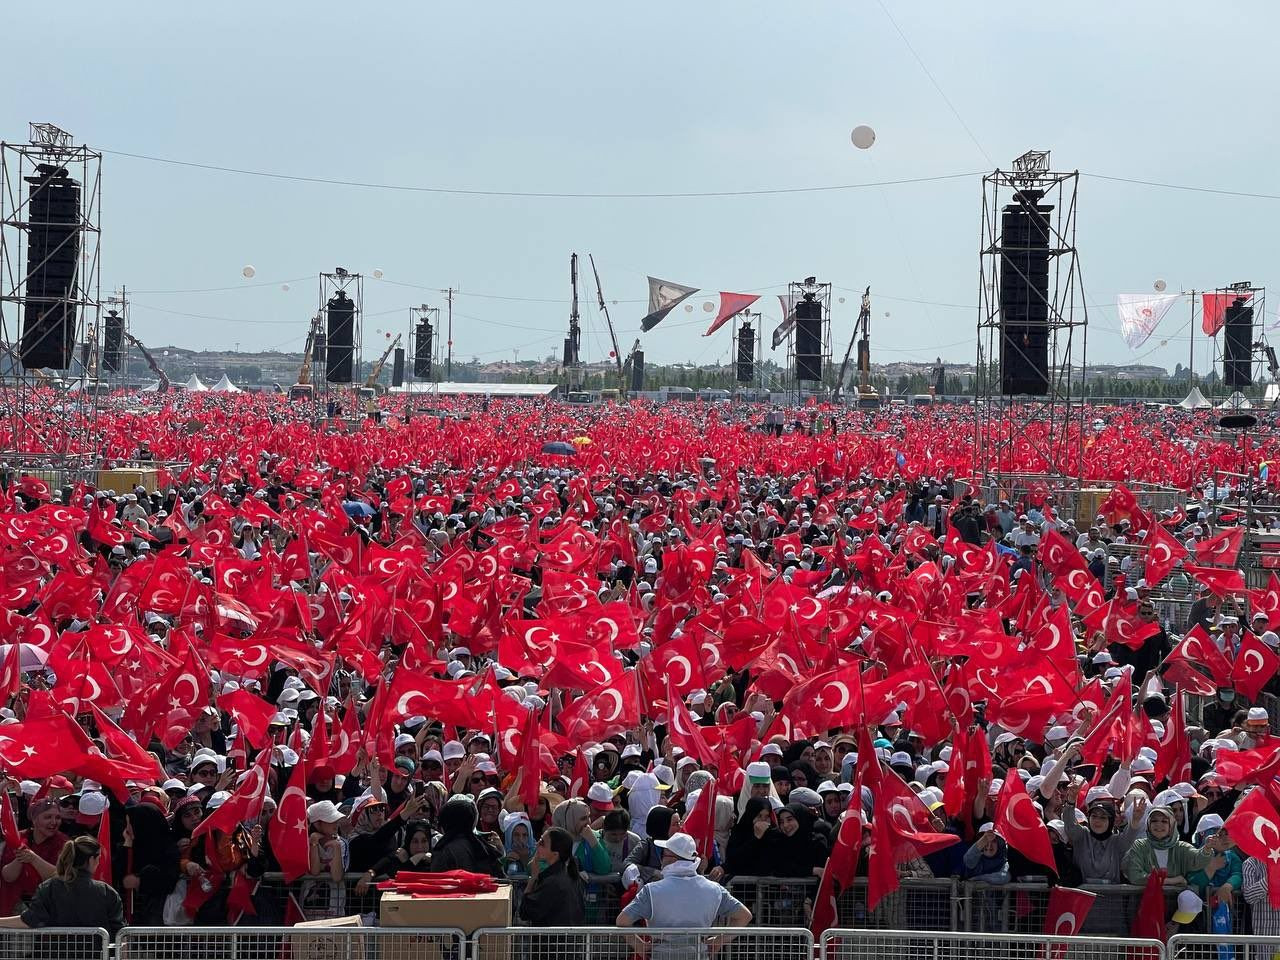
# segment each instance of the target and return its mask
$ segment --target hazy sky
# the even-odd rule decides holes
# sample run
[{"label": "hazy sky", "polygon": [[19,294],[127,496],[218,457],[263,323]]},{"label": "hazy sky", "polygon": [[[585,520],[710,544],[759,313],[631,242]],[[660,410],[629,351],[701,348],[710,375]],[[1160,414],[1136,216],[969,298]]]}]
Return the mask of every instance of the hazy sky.
[{"label": "hazy sky", "polygon": [[[1276,201],[1118,183],[1091,174],[1278,195],[1276,83],[1264,40],[1280,26],[1276,3],[1095,2],[1007,5],[945,2],[683,3],[99,3],[15,5],[5,17],[8,94],[0,99],[0,139],[25,140],[28,120],[51,120],[107,154],[103,172],[103,286],[133,289],[133,328],[144,341],[191,346],[300,349],[318,298],[316,274],[337,265],[386,277],[366,282],[365,355],[406,326],[411,304],[443,305],[442,287],[455,286],[455,357],[542,357],[557,348],[568,318],[568,255],[594,253],[624,351],[639,332],[648,274],[714,291],[758,291],[771,329],[786,282],[812,274],[837,284],[833,341],[843,350],[864,284],[874,291],[873,359],[973,360],[982,173],[1032,148],[1052,150],[1055,169],[1080,169],[1078,241],[1089,310],[1090,361],[1186,362],[1189,309],[1180,303],[1143,351],[1131,353],[1116,332],[1115,293],[1148,291],[1159,277],[1173,290],[1272,280]],[[683,199],[535,199],[376,189],[266,179],[127,158],[121,152],[308,177],[481,191],[633,193],[757,190],[970,174],[932,183],[778,195]],[[727,359],[729,327],[707,339],[701,293],[644,339],[651,362]],[[584,356],[596,360],[610,349],[591,286],[584,300]],[[848,132],[862,122],[878,131],[873,149],[854,150]],[[57,38],[57,60],[23,45],[23,37]]]}]

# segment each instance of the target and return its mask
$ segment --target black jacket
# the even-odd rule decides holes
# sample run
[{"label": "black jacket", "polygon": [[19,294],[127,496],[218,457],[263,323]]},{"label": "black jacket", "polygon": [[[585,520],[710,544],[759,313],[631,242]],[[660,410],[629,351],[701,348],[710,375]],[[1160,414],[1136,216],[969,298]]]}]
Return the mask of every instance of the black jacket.
[{"label": "black jacket", "polygon": [[56,876],[43,881],[37,888],[27,908],[21,915],[22,921],[32,928],[67,927],[105,928],[112,937],[124,926],[121,897],[113,887],[93,879],[87,870],[80,870],[70,885]]},{"label": "black jacket", "polygon": [[451,870],[462,870],[499,877],[504,876],[499,854],[475,832],[459,834],[441,839],[433,851],[430,868],[432,872],[443,872]]},{"label": "black jacket", "polygon": [[566,862],[557,862],[540,873],[529,891],[525,893],[519,912],[520,918],[531,925],[545,927],[584,925],[586,915],[584,891],[581,879],[576,879],[569,874]]}]

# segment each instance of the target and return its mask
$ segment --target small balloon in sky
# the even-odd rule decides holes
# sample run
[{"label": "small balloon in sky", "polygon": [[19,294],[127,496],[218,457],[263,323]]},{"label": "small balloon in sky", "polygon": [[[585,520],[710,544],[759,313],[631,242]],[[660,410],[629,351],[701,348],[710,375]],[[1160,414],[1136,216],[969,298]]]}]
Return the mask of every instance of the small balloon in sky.
[{"label": "small balloon in sky", "polygon": [[245,265],[242,269],[242,276],[247,279],[253,278],[257,272],[253,265]]},{"label": "small balloon in sky", "polygon": [[1162,292],[1166,290],[1167,285],[1165,279],[1156,279],[1153,285],[1155,291]]},{"label": "small balloon in sky", "polygon": [[842,304],[846,302],[844,297],[838,297],[838,303]]},{"label": "small balloon in sky", "polygon": [[710,301],[707,301],[702,304],[702,309],[706,312],[712,312],[715,308],[714,303]]},{"label": "small balloon in sky", "polygon": [[691,313],[693,310],[693,304],[685,304],[684,308],[686,313]]},{"label": "small balloon in sky", "polygon": [[282,291],[287,292],[290,290],[290,286],[287,282],[280,285]]},{"label": "small balloon in sky", "polygon": [[854,127],[851,133],[851,140],[854,146],[864,150],[869,148],[874,144],[876,137],[875,131],[872,127],[865,125],[859,125]]},{"label": "small balloon in sky", "polygon": [[379,268],[375,268],[372,272],[373,279],[382,279],[384,275],[383,271]]},{"label": "small balloon in sky", "polygon": [[609,357],[612,359],[616,358],[616,352],[610,349],[609,353]]}]

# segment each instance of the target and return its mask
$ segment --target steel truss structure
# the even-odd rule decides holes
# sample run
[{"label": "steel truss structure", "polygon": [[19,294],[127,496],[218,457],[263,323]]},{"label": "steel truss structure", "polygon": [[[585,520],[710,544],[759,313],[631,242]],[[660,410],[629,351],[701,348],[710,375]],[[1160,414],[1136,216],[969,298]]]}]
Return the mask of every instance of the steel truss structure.
[{"label": "steel truss structure", "polygon": [[[316,372],[313,379],[322,394],[345,389],[351,390],[349,410],[354,411],[359,408],[355,401],[362,359],[363,274],[349,272],[340,266],[333,271],[319,273],[319,295],[317,313],[319,320],[316,355],[313,361]],[[351,362],[352,378],[349,383],[329,382],[327,372],[328,353],[332,349],[328,341],[327,330],[328,316],[327,305],[330,299],[340,291],[345,293],[354,305],[353,322],[353,341]]]},{"label": "steel truss structure", "polygon": [[[974,477],[988,495],[1009,487],[1015,475],[1014,464],[1032,462],[1048,483],[1079,487],[1083,466],[1084,391],[1087,336],[1087,310],[1076,243],[1078,172],[1052,172],[1048,151],[1030,151],[1012,162],[1012,170],[997,170],[983,177],[983,199],[980,244],[980,275],[975,388]],[[1001,272],[1018,268],[1018,257],[1025,257],[1029,248],[1012,241],[1006,246],[1000,214],[1007,209],[1053,207],[1047,215],[1049,271],[1044,320],[1048,343],[1047,391],[1044,397],[1002,394],[1003,330],[1006,321],[1001,308]]]},{"label": "steel truss structure", "polygon": [[[71,134],[50,123],[30,123],[28,143],[0,142],[0,455],[11,461],[53,466],[85,465],[97,461],[97,450],[101,337],[100,268],[102,153],[74,142]],[[28,292],[28,274],[40,264],[28,264],[30,232],[45,225],[34,221],[29,186],[32,180],[51,168],[61,170],[80,187],[77,223],[72,233],[79,247],[70,295],[53,306],[73,312],[73,356],[65,370],[27,369],[21,361],[22,330],[28,303],[50,306],[48,301]]]},{"label": "steel truss structure", "polygon": [[1253,329],[1248,347],[1252,387],[1238,388],[1225,386],[1226,330],[1225,325],[1210,338],[1213,345],[1213,360],[1212,375],[1201,377],[1201,385],[1207,399],[1220,401],[1224,408],[1223,412],[1234,412],[1258,403],[1245,400],[1244,393],[1261,385],[1263,378],[1263,368],[1267,355],[1265,288],[1243,280],[1220,287],[1213,291],[1224,303],[1238,297],[1253,309]]},{"label": "steel truss structure", "polygon": [[[789,283],[787,296],[792,312],[790,327],[787,334],[787,373],[794,383],[795,401],[797,405],[803,404],[806,396],[821,397],[827,393],[827,381],[832,376],[831,317],[832,283],[819,283],[813,276],[800,281]],[[795,347],[798,322],[793,313],[802,300],[815,300],[821,304],[820,345],[820,357],[823,379],[819,381],[801,381],[796,374],[796,354]],[[810,385],[806,394],[805,383]]]}]

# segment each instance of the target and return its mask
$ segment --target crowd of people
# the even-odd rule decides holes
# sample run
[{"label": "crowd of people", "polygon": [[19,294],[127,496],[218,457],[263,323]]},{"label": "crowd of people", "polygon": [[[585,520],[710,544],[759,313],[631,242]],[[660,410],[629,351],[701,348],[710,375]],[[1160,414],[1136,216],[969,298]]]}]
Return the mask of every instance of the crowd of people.
[{"label": "crowd of people", "polygon": [[[996,886],[1029,879],[1062,890],[1125,884],[1151,888],[1133,922],[1146,933],[1246,910],[1254,931],[1280,933],[1280,749],[1263,699],[1278,689],[1280,581],[1250,589],[1239,567],[1245,520],[1212,469],[1240,461],[1229,445],[1199,439],[1192,415],[1117,409],[1087,445],[1088,469],[1114,486],[1094,517],[1079,518],[1046,487],[1002,491],[985,503],[963,479],[973,468],[955,411],[802,411],[779,437],[760,406],[582,410],[520,401],[446,405],[449,415],[390,417],[338,432],[304,419],[279,398],[159,398],[152,413],[109,412],[100,431],[103,457],[156,464],[132,489],[50,482],[12,463],[0,467],[0,838],[0,925],[266,925],[344,913],[399,875],[467,871],[516,884],[521,923],[710,926],[752,922],[730,881],[750,876],[808,880],[804,921],[818,931],[836,924],[839,899],[864,880],[867,911],[891,911],[904,879],[955,878]],[[1157,477],[1187,494],[1177,508],[1148,509],[1132,484]],[[607,886],[620,898],[616,916],[590,915],[587,894]],[[1160,616],[1156,597],[1194,595],[1185,621]],[[271,897],[262,878],[282,873],[292,896]],[[573,444],[575,456],[541,454],[549,440]]]}]

